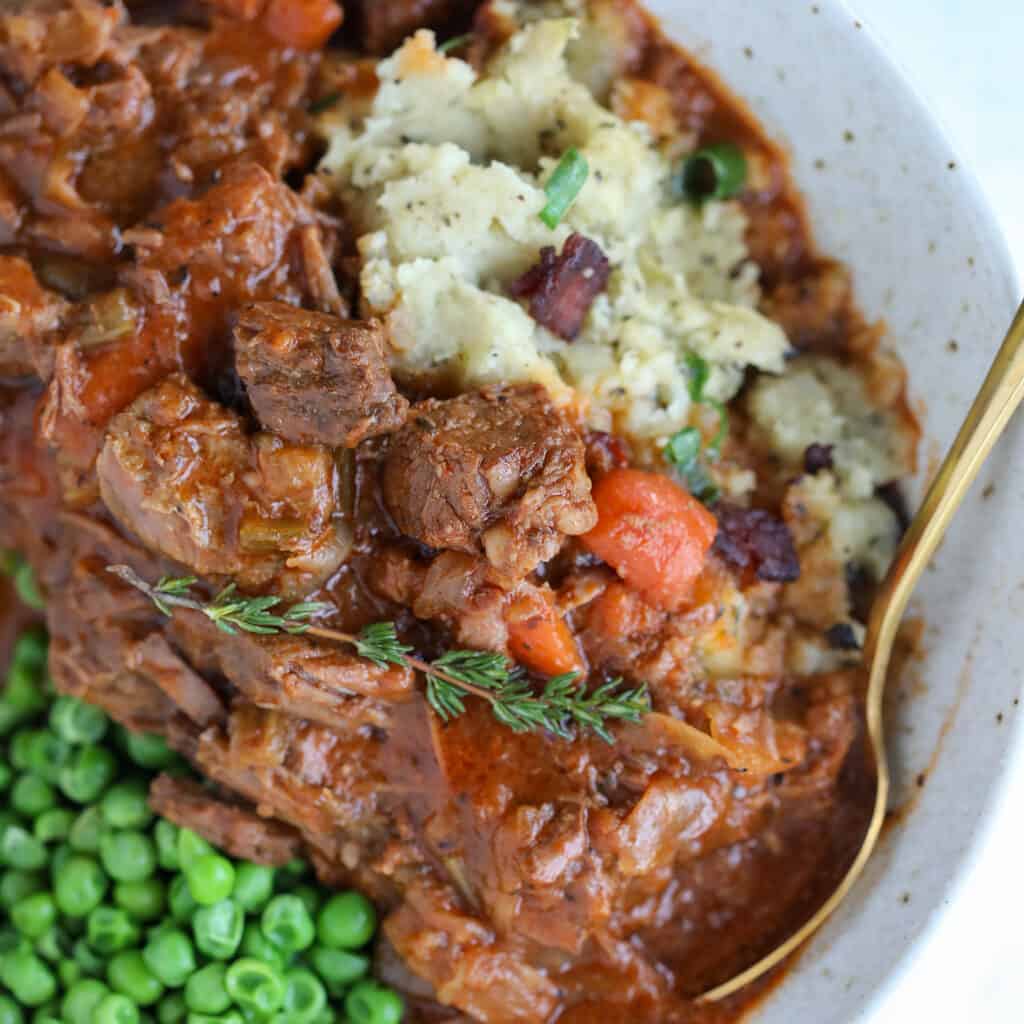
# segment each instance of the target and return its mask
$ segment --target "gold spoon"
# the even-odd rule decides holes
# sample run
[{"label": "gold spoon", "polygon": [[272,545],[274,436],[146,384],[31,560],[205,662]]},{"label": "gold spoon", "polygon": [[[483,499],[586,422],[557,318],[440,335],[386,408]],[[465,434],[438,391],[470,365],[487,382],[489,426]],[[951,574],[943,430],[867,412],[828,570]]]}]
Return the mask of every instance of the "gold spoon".
[{"label": "gold spoon", "polygon": [[897,631],[915,586],[936,550],[981,467],[1024,397],[1024,309],[1022,305],[960,430],[907,533],[873,604],[865,645],[865,664],[871,666],[866,701],[867,730],[877,770],[877,785],[873,813],[861,847],[848,872],[829,898],[806,923],[773,951],[730,980],[701,995],[701,1001],[717,1001],[738,991],[783,961],[820,928],[850,892],[864,868],[876,844],[886,815],[890,781],[884,742],[883,699],[891,653]]}]

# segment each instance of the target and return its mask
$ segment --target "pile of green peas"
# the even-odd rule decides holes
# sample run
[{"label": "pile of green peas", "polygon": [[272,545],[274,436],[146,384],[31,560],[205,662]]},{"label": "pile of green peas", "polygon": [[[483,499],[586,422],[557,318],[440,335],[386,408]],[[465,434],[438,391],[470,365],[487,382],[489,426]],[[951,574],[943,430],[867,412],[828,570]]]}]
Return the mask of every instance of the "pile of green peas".
[{"label": "pile of green peas", "polygon": [[211,1024],[216,1021],[231,1024],[399,1024],[405,1008],[396,992],[371,980],[367,948],[377,928],[374,908],[359,892],[333,892],[318,885],[303,861],[276,869],[227,857],[195,833],[154,815],[147,802],[148,782],[157,771],[188,772],[188,767],[159,737],[134,734],[115,725],[97,708],[69,696],[54,696],[46,672],[47,642],[43,631],[32,628],[18,637],[0,704],[0,1010],[0,1024]]}]

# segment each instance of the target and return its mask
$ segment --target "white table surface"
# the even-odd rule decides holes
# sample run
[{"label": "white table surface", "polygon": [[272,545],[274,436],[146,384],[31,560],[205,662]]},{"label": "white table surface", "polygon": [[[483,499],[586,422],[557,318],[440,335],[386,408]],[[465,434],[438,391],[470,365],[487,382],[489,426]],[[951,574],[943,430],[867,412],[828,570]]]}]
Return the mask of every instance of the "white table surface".
[{"label": "white table surface", "polygon": [[[1024,282],[1024,7],[1019,0],[847,0],[849,6],[874,30],[949,131],[961,156],[977,173],[1010,242]],[[1017,758],[992,827],[980,846],[976,860],[896,987],[870,1017],[870,1024],[960,1024],[1019,1024],[1024,1021],[1024,777],[1024,758]],[[1024,663],[1007,667],[1024,679]]]}]

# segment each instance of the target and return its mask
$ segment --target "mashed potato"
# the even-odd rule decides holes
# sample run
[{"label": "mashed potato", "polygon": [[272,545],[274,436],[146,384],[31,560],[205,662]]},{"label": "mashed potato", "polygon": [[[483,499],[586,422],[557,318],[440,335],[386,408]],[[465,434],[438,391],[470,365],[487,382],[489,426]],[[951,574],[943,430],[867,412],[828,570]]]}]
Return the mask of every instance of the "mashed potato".
[{"label": "mashed potato", "polygon": [[[587,19],[546,18],[523,25],[479,77],[466,62],[437,53],[431,32],[421,31],[377,69],[380,85],[370,107],[342,103],[323,122],[330,144],[322,166],[332,176],[359,228],[364,310],[390,322],[397,371],[412,374],[443,372],[465,387],[491,381],[538,380],[560,401],[579,401],[594,426],[658,441],[688,423],[691,415],[686,356],[695,352],[712,368],[705,394],[724,401],[736,395],[747,367],[780,374],[789,346],[782,329],[756,312],[759,290],[744,242],[745,217],[734,203],[708,202],[697,208],[680,200],[672,187],[678,168],[653,141],[646,126],[624,122],[594,97],[607,83],[574,80],[566,55],[571,42],[597,38]],[[608,288],[593,304],[579,337],[569,344],[534,322],[520,303],[508,297],[509,284],[536,262],[542,246],[560,247],[573,230],[597,241],[613,265]],[[546,202],[544,185],[562,153],[575,146],[589,162],[589,178],[561,226],[551,231],[538,217]]]}]

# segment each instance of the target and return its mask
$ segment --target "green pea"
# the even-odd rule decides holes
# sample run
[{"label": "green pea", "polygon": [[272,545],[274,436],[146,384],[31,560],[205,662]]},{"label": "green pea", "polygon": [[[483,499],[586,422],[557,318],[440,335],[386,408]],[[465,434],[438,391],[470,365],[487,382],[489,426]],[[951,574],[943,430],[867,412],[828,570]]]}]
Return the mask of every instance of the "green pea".
[{"label": "green pea", "polygon": [[404,1005],[402,999],[392,990],[369,981],[360,981],[352,987],[345,999],[344,1005],[346,1014],[352,1024],[400,1024],[404,1013]]},{"label": "green pea", "polygon": [[211,906],[231,896],[235,881],[235,868],[229,859],[216,854],[206,854],[193,859],[184,870],[194,900],[201,906]]},{"label": "green pea", "polygon": [[101,1000],[94,1011],[91,1024],[140,1024],[140,1014],[137,1005],[128,997],[119,993],[110,993]]},{"label": "green pea", "polygon": [[357,949],[367,944],[373,936],[377,923],[376,914],[372,905],[361,893],[350,891],[333,895],[321,910],[317,920],[317,935],[320,943],[330,948],[343,949]]},{"label": "green pea", "polygon": [[68,958],[64,958],[59,961],[57,965],[58,980],[65,991],[82,979],[83,973],[80,966],[72,959]]},{"label": "green pea", "polygon": [[55,895],[56,903],[62,914],[75,918],[84,917],[97,908],[105,896],[108,886],[108,880],[102,869],[95,859],[81,854],[73,854],[67,860],[55,881]]},{"label": "green pea", "polygon": [[226,967],[221,963],[212,963],[202,968],[191,976],[186,984],[184,992],[185,1003],[190,1012],[213,1015],[225,1012],[231,1006],[231,998],[225,985]]},{"label": "green pea", "polygon": [[62,930],[58,925],[57,920],[56,908],[54,906],[54,923],[35,938],[34,951],[49,962],[56,965],[64,958],[68,941]]},{"label": "green pea", "polygon": [[79,966],[84,974],[92,977],[96,977],[102,974],[106,965],[104,960],[92,949],[87,940],[83,938],[76,941],[72,949],[72,955],[74,960]]},{"label": "green pea", "polygon": [[0,972],[0,980],[20,1003],[33,1008],[43,1005],[53,998],[57,990],[56,979],[43,960],[30,951],[20,950],[4,957]]},{"label": "green pea", "polygon": [[73,749],[68,743],[48,729],[40,729],[32,732],[27,744],[27,770],[44,779],[52,785],[60,785],[61,773],[72,757]]},{"label": "green pea", "polygon": [[318,886],[307,884],[297,885],[290,893],[301,900],[306,908],[310,916],[315,919],[323,902],[323,895],[322,891]]},{"label": "green pea", "polygon": [[86,935],[91,948],[105,957],[123,951],[138,941],[140,930],[137,924],[120,908],[105,906],[98,906],[88,915]]},{"label": "green pea", "polygon": [[165,930],[150,940],[143,951],[143,957],[150,971],[166,986],[174,988],[184,985],[196,968],[196,957],[191,939],[182,930]]},{"label": "green pea", "polygon": [[180,864],[177,851],[178,829],[173,823],[165,819],[158,819],[154,828],[154,838],[156,842],[158,865],[165,870],[174,871],[179,870]]},{"label": "green pea", "polygon": [[100,805],[105,823],[115,829],[143,829],[153,820],[153,814],[149,807],[147,787],[143,782],[136,780],[130,780],[112,785],[103,796]]},{"label": "green pea", "polygon": [[45,878],[41,873],[9,869],[0,876],[0,907],[8,910],[25,897],[45,889]]},{"label": "green pea", "polygon": [[32,1017],[32,1024],[64,1024],[57,1015],[59,1007],[55,999],[48,1004],[36,1010]]},{"label": "green pea", "polygon": [[243,862],[236,866],[234,888],[231,897],[250,913],[261,908],[272,897],[275,875],[274,868],[249,862]]},{"label": "green pea", "polygon": [[31,939],[38,939],[56,924],[57,909],[52,896],[44,892],[38,892],[25,897],[13,906],[10,911],[11,922],[20,933]]},{"label": "green pea", "polygon": [[134,882],[119,882],[115,885],[113,893],[114,902],[136,920],[143,921],[151,921],[160,918],[166,907],[166,896],[163,884],[156,877]]},{"label": "green pea", "polygon": [[4,691],[4,700],[10,707],[23,714],[34,714],[45,708],[47,700],[42,688],[42,672],[40,668],[21,663],[15,659],[8,671]]},{"label": "green pea", "polygon": [[176,757],[161,736],[154,734],[135,733],[127,730],[122,730],[122,736],[126,752],[131,760],[141,767],[156,771],[165,769],[175,761]]},{"label": "green pea", "polygon": [[95,854],[99,853],[101,836],[106,829],[101,812],[98,806],[93,805],[86,808],[79,813],[75,819],[68,838],[69,843],[76,852]]},{"label": "green pea", "polygon": [[179,923],[185,923],[191,920],[198,906],[191,895],[187,880],[184,875],[179,874],[174,877],[168,891],[168,903],[172,918]]},{"label": "green pea", "polygon": [[100,857],[105,869],[111,877],[117,881],[140,881],[150,877],[156,869],[156,852],[154,843],[148,835],[136,830],[105,832],[100,838]]},{"label": "green pea", "polygon": [[264,934],[272,943],[289,952],[300,951],[312,945],[315,935],[315,926],[302,900],[291,894],[277,895],[268,903],[261,916],[261,926]]},{"label": "green pea", "polygon": [[[24,1018],[22,1011],[16,1002],[7,996],[0,994],[0,1024],[23,1024]],[[76,1022],[68,1022],[68,1024],[76,1024]]]},{"label": "green pea", "polygon": [[369,959],[366,955],[316,945],[309,953],[309,959],[319,975],[325,981],[332,996],[341,996],[349,986],[367,976],[369,972]]},{"label": "green pea", "polygon": [[17,731],[11,738],[8,749],[8,758],[12,766],[19,772],[26,772],[31,770],[30,751],[36,730],[24,728]]},{"label": "green pea", "polygon": [[217,853],[214,849],[206,840],[190,829],[184,828],[178,831],[177,849],[179,865],[179,869],[186,872],[194,861],[202,857]]},{"label": "green pea", "polygon": [[100,1003],[109,991],[103,983],[93,979],[82,979],[69,987],[63,998],[61,1009],[66,1024],[91,1024],[94,1012]]},{"label": "green pea", "polygon": [[45,601],[34,572],[32,566],[25,562],[16,569],[13,578],[15,590],[19,598],[25,605],[34,610],[41,611],[45,609]]},{"label": "green pea", "polygon": [[246,923],[240,948],[241,953],[245,956],[260,960],[282,970],[291,962],[292,954],[283,950],[266,938],[257,922],[251,921]]},{"label": "green pea", "polygon": [[44,845],[23,827],[18,825],[7,825],[0,832],[0,863],[10,867],[25,871],[36,871],[46,866],[48,858]]},{"label": "green pea", "polygon": [[164,997],[157,1006],[157,1021],[161,1024],[179,1024],[185,1020],[188,1014],[188,1010],[183,995],[179,993],[174,993]]},{"label": "green pea", "polygon": [[200,907],[194,915],[193,931],[197,947],[206,956],[216,960],[225,960],[234,956],[240,943],[244,926],[244,913],[238,905],[229,899],[206,907]]},{"label": "green pea", "polygon": [[53,848],[49,866],[50,872],[51,884],[55,886],[58,878],[63,871],[68,861],[75,854],[68,843],[61,843]]},{"label": "green pea", "polygon": [[7,702],[2,692],[0,692],[0,737],[8,736],[28,719],[32,713],[24,711]]},{"label": "green pea", "polygon": [[311,1024],[327,1006],[327,995],[323,984],[311,971],[301,968],[294,968],[285,975],[285,995],[283,1007],[284,1012],[291,1024]]},{"label": "green pea", "polygon": [[113,990],[127,996],[140,1006],[149,1006],[158,1002],[164,991],[164,986],[148,967],[141,951],[133,949],[117,953],[111,960],[107,974],[108,983]]},{"label": "green pea", "polygon": [[106,748],[94,745],[86,745],[76,749],[68,762],[60,770],[59,784],[62,791],[68,799],[78,803],[90,803],[96,800],[114,778],[117,768],[114,756]]},{"label": "green pea", "polygon": [[9,765],[0,760],[0,792],[4,792],[9,789],[15,777],[13,770]]},{"label": "green pea", "polygon": [[46,811],[55,807],[57,803],[57,796],[53,787],[43,779],[35,775],[23,774],[16,780],[10,795],[11,805],[16,811],[26,817],[34,819]]},{"label": "green pea", "polygon": [[49,723],[52,730],[69,744],[91,744],[98,743],[106,733],[109,721],[105,713],[99,708],[71,696],[61,695],[56,698],[50,710]]},{"label": "green pea", "polygon": [[36,819],[33,830],[35,837],[44,844],[64,841],[69,839],[72,826],[75,819],[74,813],[65,807],[55,807],[44,812]]},{"label": "green pea", "polygon": [[228,993],[239,1007],[263,1015],[269,1015],[283,1005],[285,994],[285,981],[271,965],[253,958],[241,958],[228,967],[225,978],[225,983]]}]

